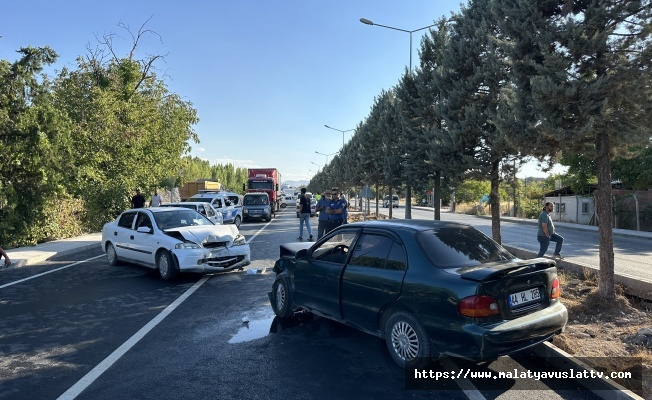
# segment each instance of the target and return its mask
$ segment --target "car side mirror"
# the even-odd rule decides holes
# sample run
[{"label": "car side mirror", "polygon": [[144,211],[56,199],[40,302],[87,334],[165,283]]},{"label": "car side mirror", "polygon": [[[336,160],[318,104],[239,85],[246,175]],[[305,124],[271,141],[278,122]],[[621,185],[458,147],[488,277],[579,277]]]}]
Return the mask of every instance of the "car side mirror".
[{"label": "car side mirror", "polygon": [[140,226],[139,228],[138,226],[137,232],[146,233],[151,233],[152,229],[149,227],[144,226]]},{"label": "car side mirror", "polygon": [[308,250],[306,249],[302,249],[297,252],[295,256],[296,259],[302,259],[306,258],[308,254]]}]

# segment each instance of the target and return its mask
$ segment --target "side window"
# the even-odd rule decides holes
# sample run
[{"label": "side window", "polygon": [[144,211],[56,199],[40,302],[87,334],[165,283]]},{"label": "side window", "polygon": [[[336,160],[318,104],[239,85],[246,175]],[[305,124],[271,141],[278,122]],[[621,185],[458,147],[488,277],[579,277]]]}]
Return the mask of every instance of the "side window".
[{"label": "side window", "polygon": [[407,270],[407,262],[405,254],[404,246],[396,242],[393,242],[388,258],[386,268],[392,270]]},{"label": "side window", "polygon": [[148,215],[144,213],[138,213],[138,217],[136,225],[135,229],[136,228],[137,229],[140,227],[147,227],[151,229],[153,228],[152,225],[151,221]]},{"label": "side window", "polygon": [[389,251],[392,246],[393,240],[388,237],[374,234],[365,234],[356,245],[350,265],[365,266],[375,268],[385,268],[385,266]]},{"label": "side window", "polygon": [[239,205],[239,200],[238,196],[228,196],[228,201],[231,203],[229,204],[235,206]]},{"label": "side window", "polygon": [[134,218],[136,214],[135,212],[128,212],[130,213],[125,213],[121,216],[119,221],[118,222],[118,226],[123,227],[121,228],[131,229]]},{"label": "side window", "polygon": [[222,202],[220,198],[218,197],[216,197],[213,201],[212,203],[215,208],[222,208]]},{"label": "side window", "polygon": [[205,215],[209,217],[213,217],[215,214],[212,207],[208,205],[206,205],[205,208]]},{"label": "side window", "polygon": [[316,260],[344,264],[347,258],[349,250],[358,232],[346,232],[344,233],[336,234],[332,236],[323,243],[316,249],[312,252],[311,259]]},{"label": "side window", "polygon": [[590,206],[589,202],[582,202],[582,214],[589,214],[589,206]]}]

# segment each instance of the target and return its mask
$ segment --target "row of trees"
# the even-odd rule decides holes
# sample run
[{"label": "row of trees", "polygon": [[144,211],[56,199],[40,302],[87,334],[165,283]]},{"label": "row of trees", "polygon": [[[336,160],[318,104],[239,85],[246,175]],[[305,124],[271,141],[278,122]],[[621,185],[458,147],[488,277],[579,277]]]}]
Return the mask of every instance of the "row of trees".
[{"label": "row of trees", "polygon": [[[500,243],[499,184],[503,176],[512,176],[514,165],[530,155],[551,163],[562,153],[567,157],[584,157],[593,163],[598,182],[596,203],[599,221],[612,221],[611,162],[615,157],[649,147],[652,123],[652,45],[652,5],[650,0],[591,0],[579,1],[557,0],[472,0],[450,19],[441,19],[421,43],[419,67],[414,71],[406,71],[396,86],[377,95],[368,116],[357,126],[354,136],[310,184],[311,190],[320,191],[326,183],[350,187],[368,183],[387,186],[389,194],[398,186],[406,187],[406,218],[410,217],[411,190],[434,180],[436,205],[442,181],[452,188],[469,178],[489,180],[493,238]],[[607,298],[614,298],[613,232],[608,222],[599,226],[600,246],[600,293]]]},{"label": "row of trees", "polygon": [[133,36],[133,45],[126,57],[116,55],[112,34],[100,38],[98,47],[77,58],[75,68],[65,67],[52,78],[43,73],[44,68],[57,60],[57,53],[48,47],[20,49],[18,61],[0,60],[0,225],[0,242],[7,247],[22,245],[99,230],[103,224],[128,207],[130,198],[136,188],[153,188],[161,185],[165,178],[178,175],[181,167],[181,158],[189,149],[189,143],[198,139],[192,127],[198,122],[195,109],[178,95],[169,91],[155,67],[161,56],[150,56],[137,60],[138,42],[151,32],[142,28]]}]

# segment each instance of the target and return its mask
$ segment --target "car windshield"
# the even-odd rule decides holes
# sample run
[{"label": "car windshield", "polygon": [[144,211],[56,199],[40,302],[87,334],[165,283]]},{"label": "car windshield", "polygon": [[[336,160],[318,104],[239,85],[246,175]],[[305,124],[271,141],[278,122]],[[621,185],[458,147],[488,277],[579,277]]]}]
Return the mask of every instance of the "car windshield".
[{"label": "car windshield", "polygon": [[205,225],[214,225],[212,222],[202,215],[195,211],[183,208],[181,208],[168,212],[162,212],[154,213],[154,219],[159,229],[164,230],[183,227]]},{"label": "car windshield", "polygon": [[418,233],[416,238],[421,248],[435,266],[442,268],[464,267],[505,260],[511,260],[516,258],[494,241],[473,227],[457,226],[455,227],[443,227]]},{"label": "car windshield", "polygon": [[244,205],[267,205],[268,203],[268,196],[265,194],[262,194],[258,195],[246,195],[244,198]]}]

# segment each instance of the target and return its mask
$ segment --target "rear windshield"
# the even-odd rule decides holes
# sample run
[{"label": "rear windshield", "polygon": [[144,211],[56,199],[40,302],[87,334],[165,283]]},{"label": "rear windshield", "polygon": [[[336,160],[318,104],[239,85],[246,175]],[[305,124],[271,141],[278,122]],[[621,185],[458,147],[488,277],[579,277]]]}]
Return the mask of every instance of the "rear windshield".
[{"label": "rear windshield", "polygon": [[511,260],[515,258],[501,246],[478,230],[472,227],[456,226],[458,227],[445,227],[421,232],[416,235],[417,241],[423,251],[436,267],[443,268],[464,267],[505,260]]}]

